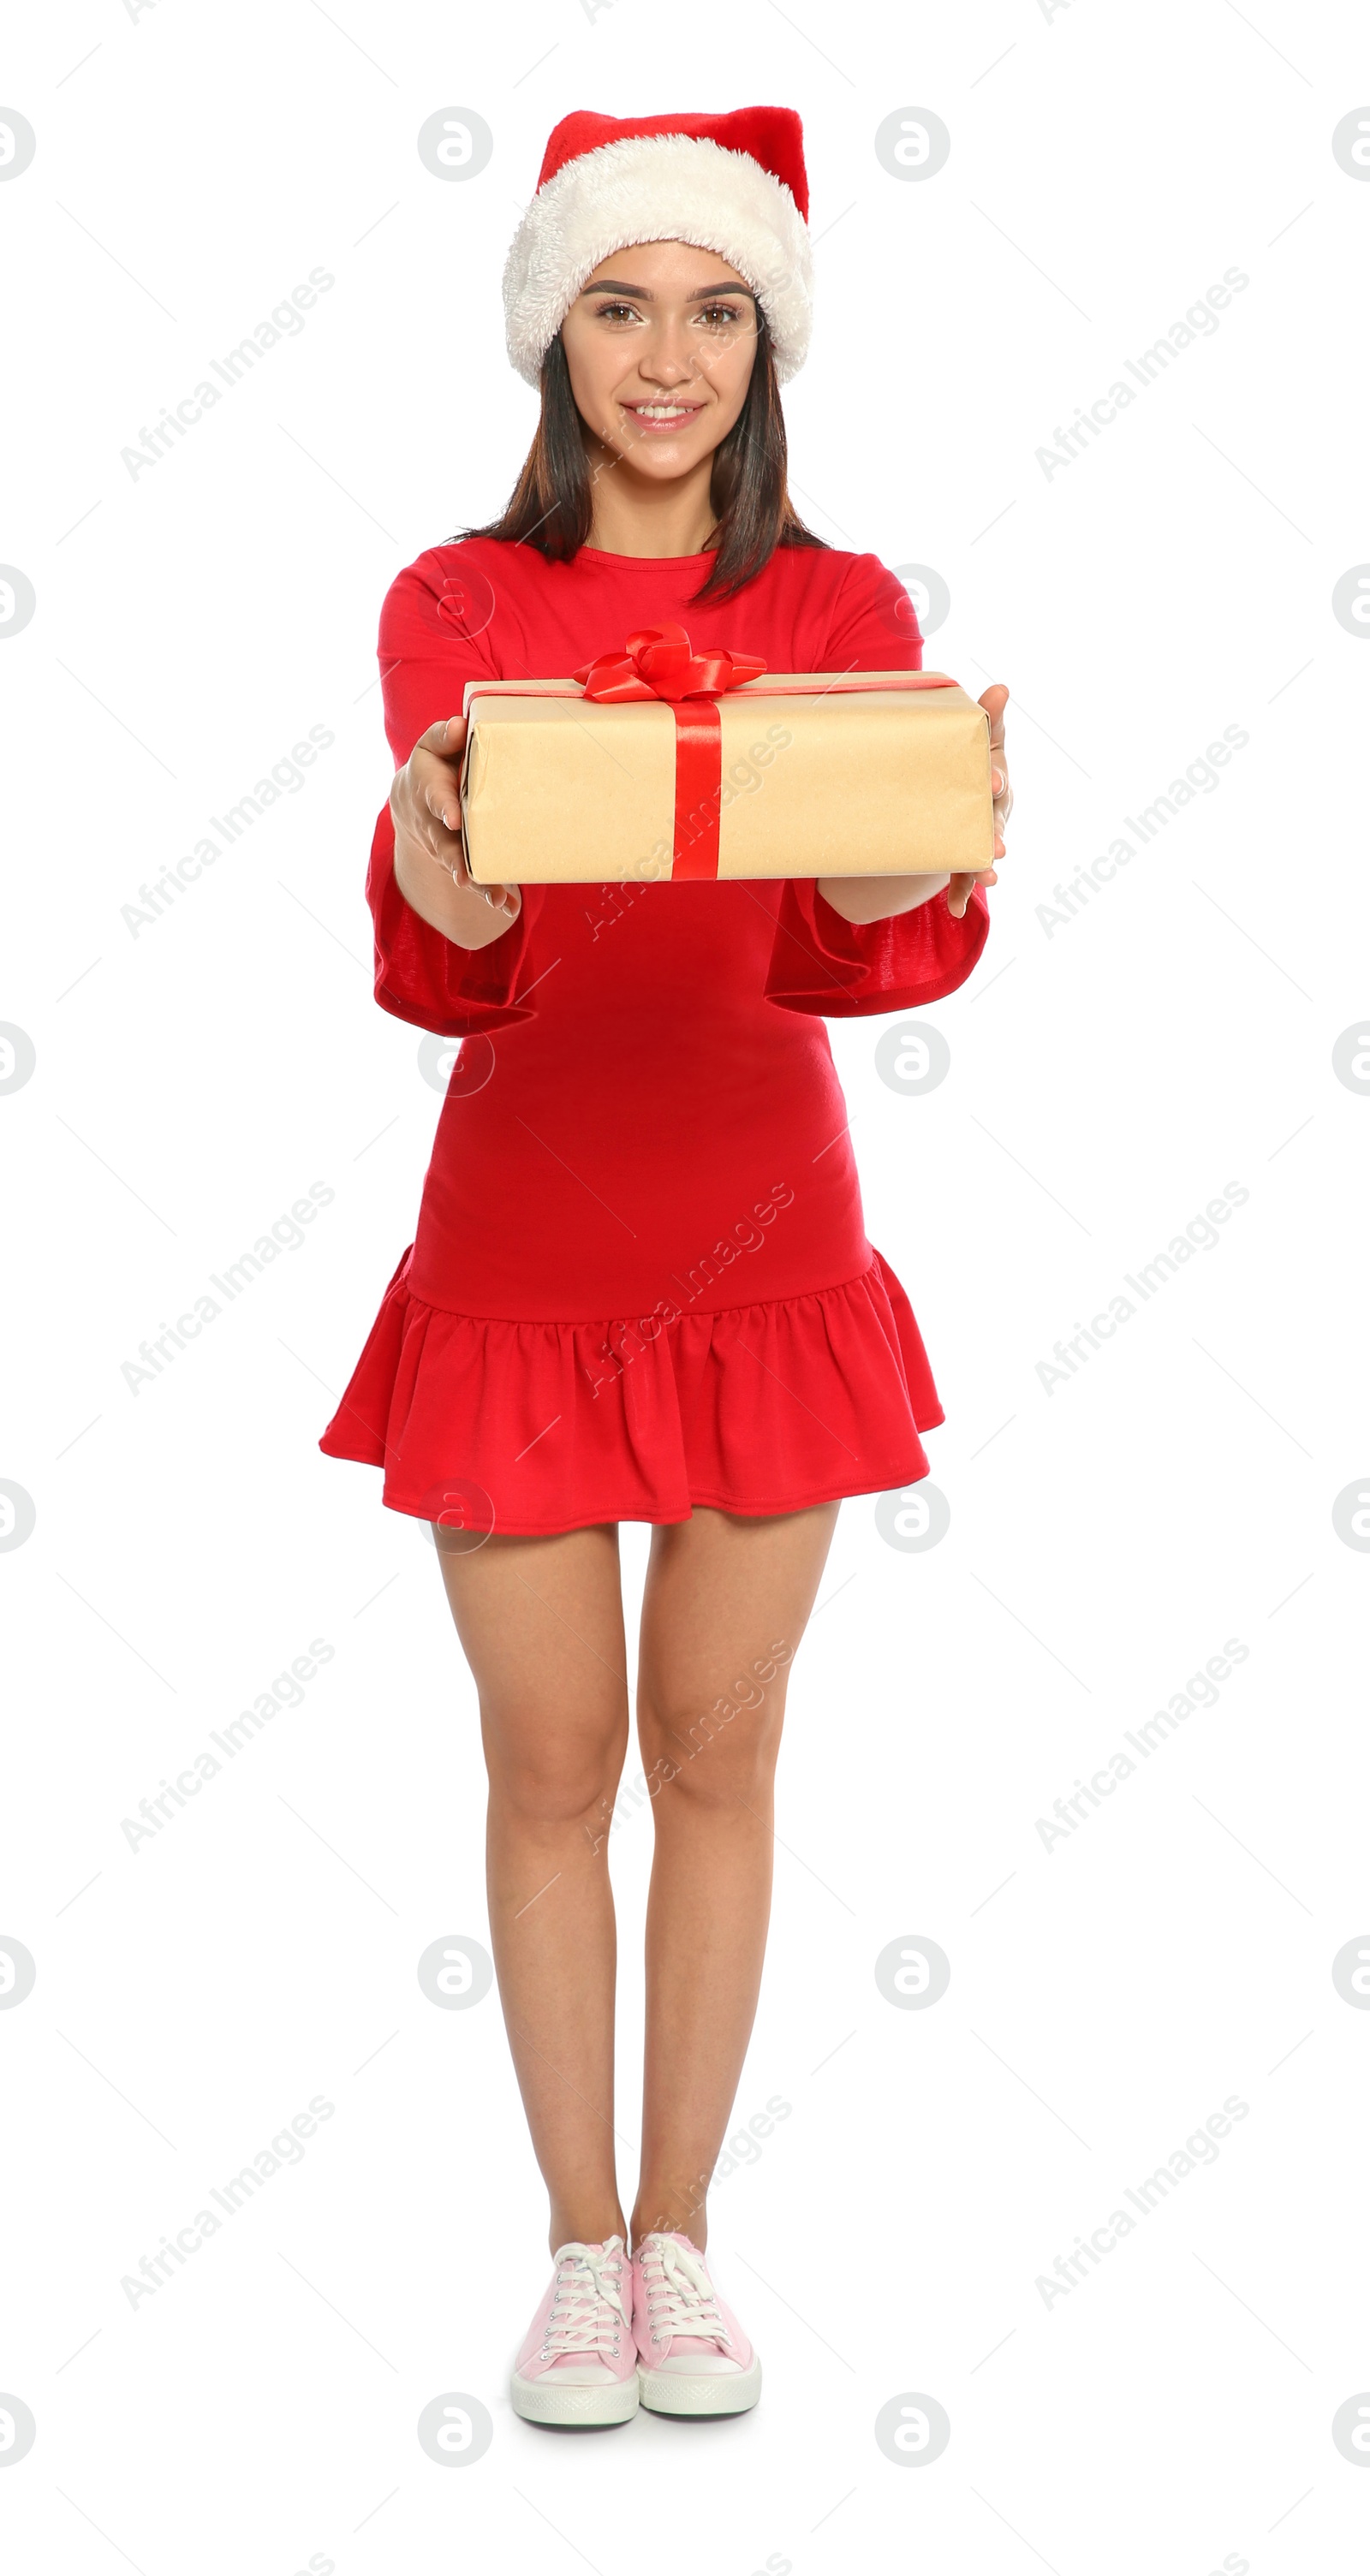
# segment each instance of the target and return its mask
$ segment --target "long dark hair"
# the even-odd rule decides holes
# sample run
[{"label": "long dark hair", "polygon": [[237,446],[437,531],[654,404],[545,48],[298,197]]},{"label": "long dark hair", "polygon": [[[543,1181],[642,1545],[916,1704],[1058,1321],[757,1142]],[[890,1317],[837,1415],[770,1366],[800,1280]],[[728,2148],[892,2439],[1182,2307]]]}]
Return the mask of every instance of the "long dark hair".
[{"label": "long dark hair", "polygon": [[[714,454],[709,500],[717,521],[717,545],[711,569],[693,599],[706,600],[731,596],[763,570],[777,547],[826,547],[826,541],[809,530],[795,512],[787,492],[787,443],[770,331],[758,304],[756,356],[747,393],[739,417]],[[484,537],[531,545],[555,562],[568,560],[589,540],[593,511],[593,479],[560,334],[550,344],[540,368],[541,415],[534,440],[503,513],[488,525],[458,530],[457,537]]]}]

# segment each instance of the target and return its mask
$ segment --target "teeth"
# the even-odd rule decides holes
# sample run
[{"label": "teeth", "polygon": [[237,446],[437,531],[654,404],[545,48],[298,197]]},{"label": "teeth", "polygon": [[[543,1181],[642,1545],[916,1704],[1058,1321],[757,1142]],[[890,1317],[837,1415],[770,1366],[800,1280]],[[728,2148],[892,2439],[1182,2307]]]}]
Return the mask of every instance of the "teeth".
[{"label": "teeth", "polygon": [[676,419],[688,416],[693,407],[639,404],[632,407],[639,416],[652,419]]}]

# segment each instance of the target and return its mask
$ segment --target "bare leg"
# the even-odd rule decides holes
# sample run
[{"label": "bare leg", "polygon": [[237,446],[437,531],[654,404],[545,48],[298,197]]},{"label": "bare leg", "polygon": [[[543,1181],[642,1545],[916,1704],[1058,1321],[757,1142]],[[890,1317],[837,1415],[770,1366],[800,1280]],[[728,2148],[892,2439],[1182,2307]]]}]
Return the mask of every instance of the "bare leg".
[{"label": "bare leg", "polygon": [[699,1507],[689,1522],[655,1528],[643,1606],[638,1697],[638,1737],[653,1796],[656,1842],[647,1918],[647,2016],[641,2180],[632,2216],[633,2242],[655,2228],[680,2230],[702,2249],[708,2232],[704,2196],[727,2126],[755,2013],[770,1909],[773,1830],[773,1774],[781,1734],[788,1670],[813,1605],[840,1507],[836,1502],[798,1513],[754,1520]]},{"label": "bare leg", "polygon": [[490,1790],[487,1826],[487,1885],[494,1956],[510,2045],[538,2164],[549,2187],[551,2250],[572,2239],[595,2242],[626,2230],[616,2182],[613,2119],[615,1921],[607,1865],[607,1826],[626,1750],[628,1718],[617,1527],[606,1525],[546,1538],[491,1537],[473,1550],[463,1533],[435,1530],[448,1598],[477,1688]]}]

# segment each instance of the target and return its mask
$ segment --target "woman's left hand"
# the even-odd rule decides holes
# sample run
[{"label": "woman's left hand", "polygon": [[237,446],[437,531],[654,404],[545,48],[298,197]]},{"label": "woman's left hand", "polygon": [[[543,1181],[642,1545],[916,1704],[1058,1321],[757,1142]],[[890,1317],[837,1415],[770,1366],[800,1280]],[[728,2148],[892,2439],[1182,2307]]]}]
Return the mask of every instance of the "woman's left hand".
[{"label": "woman's left hand", "polygon": [[[994,858],[996,862],[1006,855],[1003,831],[1014,803],[1004,755],[1004,711],[1010,694],[1005,684],[993,684],[978,701],[990,716],[990,742],[994,832]],[[948,909],[957,919],[964,915],[974,887],[993,885],[998,881],[995,866],[975,872],[953,874],[946,890]]]}]

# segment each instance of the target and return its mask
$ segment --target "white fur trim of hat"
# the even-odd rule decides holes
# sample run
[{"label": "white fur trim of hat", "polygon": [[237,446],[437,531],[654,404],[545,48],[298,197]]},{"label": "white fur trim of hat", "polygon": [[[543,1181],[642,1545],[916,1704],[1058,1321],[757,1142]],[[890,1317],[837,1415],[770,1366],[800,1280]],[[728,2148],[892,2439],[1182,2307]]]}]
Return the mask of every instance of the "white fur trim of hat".
[{"label": "white fur trim of hat", "polygon": [[541,186],[525,214],[508,253],[503,279],[507,349],[512,365],[530,386],[538,386],[543,356],[592,271],[613,251],[651,240],[681,240],[718,254],[746,280],[763,307],[772,337],[777,377],[783,384],[799,370],[808,349],[812,312],[812,259],[808,231],[789,188],[746,152],[725,148],[704,137],[663,133],[610,142],[568,161]]}]

